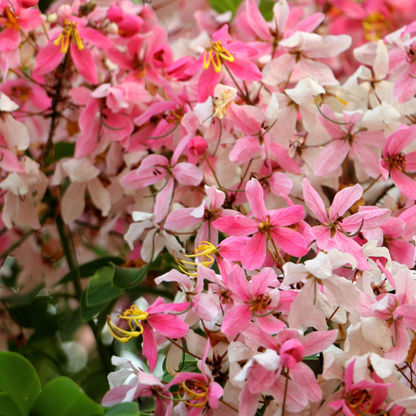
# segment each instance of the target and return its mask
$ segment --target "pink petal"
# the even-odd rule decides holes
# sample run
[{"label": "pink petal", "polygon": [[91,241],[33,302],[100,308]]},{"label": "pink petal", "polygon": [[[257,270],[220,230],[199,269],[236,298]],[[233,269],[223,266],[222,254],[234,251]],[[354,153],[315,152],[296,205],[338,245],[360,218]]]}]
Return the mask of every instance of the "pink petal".
[{"label": "pink petal", "polygon": [[400,103],[403,103],[411,99],[415,96],[416,92],[416,79],[413,78],[416,77],[416,63],[412,63],[404,68],[401,74],[394,84],[393,96],[396,101]]},{"label": "pink petal", "polygon": [[268,179],[268,183],[270,187],[271,192],[278,196],[288,196],[293,186],[293,184],[292,180],[287,177],[284,173],[280,172],[276,172],[274,173],[273,173],[272,177]]},{"label": "pink petal", "polygon": [[372,209],[368,209],[361,211],[346,218],[342,222],[342,226],[345,231],[350,232],[354,232],[358,230],[361,226],[362,221],[365,220],[362,226],[362,230],[370,230],[374,228],[379,227],[387,222],[392,212],[388,209],[380,209],[375,207]]},{"label": "pink petal", "polygon": [[323,86],[331,86],[339,84],[338,80],[334,77],[332,70],[324,63],[305,58],[300,60],[300,66],[303,72],[309,76],[314,79]]},{"label": "pink petal", "polygon": [[250,21],[250,27],[256,34],[259,38],[266,41],[271,40],[271,34],[269,30],[266,22],[264,18],[260,12],[258,7],[256,3],[252,0],[248,0],[246,3],[246,10],[245,8],[246,13],[249,17]]},{"label": "pink petal", "polygon": [[242,257],[242,264],[245,269],[250,270],[254,270],[262,266],[266,258],[266,235],[259,232],[257,232],[244,246],[241,253]]},{"label": "pink petal", "polygon": [[165,218],[168,213],[172,197],[173,190],[174,186],[174,181],[170,176],[166,185],[157,195],[154,207],[154,212],[156,216],[156,221],[159,222]]},{"label": "pink petal", "polygon": [[14,29],[10,29],[6,28],[0,33],[0,51],[9,52],[18,48],[20,44],[21,41],[20,32]]},{"label": "pink petal", "polygon": [[276,281],[277,277],[275,271],[271,268],[267,267],[267,268],[262,269],[260,273],[252,277],[251,289],[254,297],[264,294],[266,292],[267,288],[271,283]]},{"label": "pink petal", "polygon": [[65,56],[61,51],[60,46],[55,45],[54,42],[50,42],[40,51],[36,58],[35,63],[35,67],[34,72],[38,75],[44,75],[52,71],[58,67],[63,60]]},{"label": "pink petal", "polygon": [[157,361],[157,347],[156,342],[154,338],[154,333],[145,323],[143,326],[143,334],[142,332],[143,340],[143,355],[147,358],[148,362],[149,370],[153,371],[156,365]]},{"label": "pink petal", "polygon": [[314,173],[319,176],[325,176],[333,172],[342,165],[342,163],[347,156],[349,152],[350,147],[347,141],[339,140],[335,140],[325,146],[323,151],[319,155],[314,166]]},{"label": "pink petal", "polygon": [[304,178],[304,184],[303,193],[305,200],[307,206],[314,214],[319,221],[324,224],[328,222],[327,212],[324,204],[322,199],[316,190],[312,187],[307,178]]},{"label": "pink petal", "polygon": [[236,305],[225,313],[221,327],[222,332],[230,338],[234,338],[237,334],[243,331],[249,324],[251,320],[252,315],[252,311],[250,310],[248,305]]},{"label": "pink petal", "polygon": [[237,140],[234,146],[229,155],[230,160],[233,162],[242,163],[246,163],[252,159],[258,153],[261,148],[258,137],[250,136],[248,137],[242,137]]},{"label": "pink petal", "polygon": [[416,181],[402,172],[395,168],[390,171],[390,175],[393,181],[399,189],[402,195],[413,200],[416,200]]},{"label": "pink petal", "polygon": [[336,194],[330,209],[329,216],[332,221],[336,221],[340,217],[342,217],[345,213],[354,203],[360,199],[363,193],[362,187],[358,183],[352,187],[348,187],[343,189]]},{"label": "pink petal", "polygon": [[270,217],[270,223],[274,226],[278,226],[282,227],[285,226],[289,226],[299,222],[304,218],[304,210],[303,206],[299,205],[295,205],[290,207],[277,210],[272,213]]},{"label": "pink petal", "polygon": [[399,153],[409,145],[416,140],[416,126],[406,127],[408,126],[401,126],[396,132],[389,136],[387,143],[383,152],[383,156],[385,157],[389,155],[391,156]]},{"label": "pink petal", "polygon": [[[339,125],[330,121],[321,114],[319,112],[316,117],[317,121],[324,127],[333,138],[344,138],[345,134]],[[337,121],[336,115],[332,109],[328,105],[324,104],[321,106],[321,110],[324,115],[332,120]]]},{"label": "pink petal", "polygon": [[190,214],[194,211],[194,208],[184,208],[186,209],[181,209],[171,212],[168,217],[165,224],[165,229],[172,230],[182,230],[180,229],[191,227],[201,222],[202,218],[200,217],[196,218]]},{"label": "pink petal", "polygon": [[261,81],[263,77],[262,73],[256,65],[248,60],[240,57],[235,56],[233,62],[226,62],[225,64],[233,74],[233,75],[242,80],[249,81]]},{"label": "pink petal", "polygon": [[161,313],[154,315],[149,315],[147,320],[155,330],[168,337],[173,338],[180,338],[184,337],[188,333],[189,327],[180,317],[168,314],[169,313]]},{"label": "pink petal", "polygon": [[199,79],[198,86],[198,102],[202,103],[206,102],[207,98],[213,95],[215,86],[219,84],[221,79],[221,72],[216,72],[211,64],[208,69],[204,69]]},{"label": "pink petal", "polygon": [[233,291],[243,302],[249,302],[252,298],[252,294],[245,274],[241,268],[236,265],[230,273],[229,276],[229,283]]},{"label": "pink petal", "polygon": [[338,330],[328,330],[330,331],[310,332],[303,338],[302,343],[305,349],[303,354],[306,356],[314,355],[325,350],[329,347],[336,341],[338,334]]},{"label": "pink petal", "polygon": [[296,30],[302,32],[312,32],[322,23],[326,16],[322,13],[315,13],[310,16],[304,19],[296,25]]},{"label": "pink petal", "polygon": [[294,158],[290,157],[286,148],[279,144],[275,142],[271,142],[270,149],[273,156],[282,168],[289,173],[299,174],[303,173],[299,166],[296,162]]},{"label": "pink petal", "polygon": [[346,236],[340,232],[337,231],[334,236],[334,240],[338,246],[341,252],[348,253],[352,255],[357,260],[359,269],[364,271],[370,269],[370,266],[368,265],[366,257],[363,252],[361,247],[353,239]]},{"label": "pink petal", "polygon": [[180,163],[173,168],[172,172],[174,176],[178,182],[184,185],[194,186],[198,186],[201,182],[203,178],[203,173],[199,168],[192,164],[184,162],[185,163]]},{"label": "pink petal", "polygon": [[240,394],[239,399],[240,404],[238,414],[242,416],[252,416],[256,413],[258,406],[259,394],[255,394],[251,393],[249,387],[249,383],[245,383],[244,387]]},{"label": "pink petal", "polygon": [[272,335],[277,333],[283,329],[283,328],[287,328],[285,323],[272,315],[268,315],[266,316],[257,318],[257,321],[261,329],[267,333]]},{"label": "pink petal", "polygon": [[405,164],[406,168],[406,172],[416,172],[416,151],[414,152],[412,152],[405,155],[405,160],[406,158]]},{"label": "pink petal", "polygon": [[82,27],[78,27],[78,31],[82,39],[100,48],[101,49],[110,49],[113,44],[111,40],[107,37],[103,35],[98,31],[94,29],[90,28]]},{"label": "pink petal", "polygon": [[376,152],[374,147],[365,145],[356,140],[353,143],[353,147],[355,155],[361,163],[364,171],[371,177],[376,178],[380,175],[380,162],[379,164],[380,159]]},{"label": "pink petal", "polygon": [[217,219],[213,223],[214,227],[220,231],[233,236],[244,236],[252,234],[258,231],[259,222],[255,220],[247,218],[241,215],[238,215],[234,217],[225,217]]},{"label": "pink petal", "polygon": [[134,119],[135,124],[139,126],[143,125],[147,122],[155,115],[164,113],[166,111],[173,110],[176,108],[176,104],[173,102],[161,102],[159,103],[154,103],[140,116]]},{"label": "pink petal", "polygon": [[268,214],[268,212],[265,206],[264,197],[264,191],[258,180],[254,178],[247,182],[246,189],[246,195],[253,213],[256,219],[261,222],[266,221]]},{"label": "pink petal", "polygon": [[16,155],[7,149],[3,148],[0,148],[0,167],[5,170],[11,172],[25,172],[25,168],[21,165]]},{"label": "pink petal", "polygon": [[72,57],[74,62],[74,64],[81,76],[89,82],[93,84],[97,84],[98,82],[95,65],[95,61],[92,52],[86,47],[82,50],[78,49],[78,47],[72,44],[71,44],[70,48]]},{"label": "pink petal", "polygon": [[415,264],[415,248],[413,244],[409,242],[402,240],[398,239],[390,241],[388,246],[392,259],[393,260],[401,264],[403,264],[410,268],[413,268]]},{"label": "pink petal", "polygon": [[304,237],[299,233],[289,228],[277,227],[271,229],[272,237],[277,244],[287,253],[293,256],[299,257],[303,256],[308,253],[307,243]]},{"label": "pink petal", "polygon": [[290,372],[290,376],[293,381],[305,392],[307,396],[310,401],[317,402],[321,401],[322,397],[322,390],[315,377],[315,375],[311,368],[304,363],[303,362],[299,362],[294,369]]}]

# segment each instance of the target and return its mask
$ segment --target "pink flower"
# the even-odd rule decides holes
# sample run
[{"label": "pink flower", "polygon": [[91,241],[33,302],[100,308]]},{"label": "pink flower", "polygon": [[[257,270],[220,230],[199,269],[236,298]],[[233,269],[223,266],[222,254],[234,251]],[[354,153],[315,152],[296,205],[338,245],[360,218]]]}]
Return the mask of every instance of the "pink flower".
[{"label": "pink flower", "polygon": [[379,154],[378,148],[382,149],[386,141],[383,131],[362,131],[357,128],[356,124],[362,117],[362,112],[344,112],[343,119],[345,132],[340,125],[330,121],[331,120],[336,121],[336,116],[332,109],[325,104],[320,107],[323,114],[318,113],[317,118],[318,122],[325,128],[332,137],[333,141],[325,146],[323,150],[318,157],[314,166],[314,174],[321,176],[325,176],[332,173],[341,166],[345,158],[350,156],[354,157],[355,165],[360,164],[359,168],[363,169],[369,176],[376,178],[380,175]]},{"label": "pink flower", "polygon": [[255,218],[253,219],[238,215],[234,217],[221,218],[215,221],[213,225],[220,231],[233,236],[242,236],[253,235],[249,242],[246,243],[241,252],[242,262],[243,266],[248,270],[253,270],[262,266],[266,258],[269,243],[278,244],[283,250],[291,255],[299,257],[305,255],[308,251],[306,247],[307,243],[302,235],[289,227],[301,221],[304,216],[304,210],[302,206],[293,206],[283,209],[268,211],[265,206],[263,190],[259,182],[255,179],[251,179],[247,184],[246,189],[246,194],[251,206],[252,212]]},{"label": "pink flower", "polygon": [[182,312],[188,308],[188,303],[172,304],[165,304],[165,301],[160,297],[144,311],[135,305],[123,312],[117,317],[122,321],[127,321],[129,325],[129,330],[125,330],[120,328],[114,324],[109,315],[107,318],[108,327],[112,335],[119,341],[124,343],[135,337],[143,336],[143,353],[148,361],[150,371],[153,371],[157,362],[157,352],[156,335],[160,334],[166,337],[175,338],[181,338],[185,336],[189,329],[188,325],[179,317],[171,314],[168,312]]},{"label": "pink flower", "polygon": [[35,72],[39,75],[44,75],[49,73],[58,67],[64,59],[69,49],[75,66],[81,75],[89,82],[96,85],[98,82],[93,52],[87,46],[88,43],[105,50],[111,47],[112,43],[110,39],[103,35],[98,31],[94,29],[86,27],[88,23],[87,19],[82,19],[70,16],[63,21],[62,30],[54,32],[51,41],[41,50],[36,59],[35,64]]},{"label": "pink flower", "polygon": [[242,80],[247,81],[260,81],[262,78],[262,74],[256,65],[248,59],[257,55],[257,51],[253,48],[240,42],[233,42],[228,32],[228,25],[224,25],[222,28],[213,34],[213,40],[193,66],[186,71],[190,74],[195,74],[203,69],[198,85],[198,102],[205,102],[209,96],[212,96],[216,85],[220,83],[222,74],[222,66],[224,65],[233,75]]},{"label": "pink flower", "polygon": [[252,319],[256,318],[259,325],[265,332],[272,334],[276,333],[286,326],[283,322],[271,314],[279,308],[279,289],[268,288],[277,282],[277,277],[275,272],[270,268],[265,268],[258,274],[252,277],[251,283],[249,283],[243,271],[239,266],[235,266],[233,270],[229,275],[229,286],[235,294],[235,298],[239,303],[227,311],[224,317],[221,329],[230,339],[234,338],[242,329],[247,327]]},{"label": "pink flower", "polygon": [[214,187],[205,186],[205,190],[209,200],[209,204],[204,200],[200,206],[196,208],[188,208],[177,210],[169,214],[164,227],[169,230],[180,230],[186,228],[193,227],[202,221],[203,225],[199,230],[195,240],[195,246],[197,246],[203,241],[208,241],[214,246],[218,246],[218,231],[213,225],[213,221],[219,218],[238,215],[235,210],[225,209],[222,208],[225,200],[225,196],[224,192],[218,190]]},{"label": "pink flower", "polygon": [[416,172],[416,152],[403,153],[406,147],[413,143],[416,139],[416,126],[410,127],[403,125],[396,132],[389,136],[387,143],[383,150],[383,158],[380,163],[383,170],[384,177],[386,180],[389,172],[391,178],[400,191],[405,197],[416,200],[416,181],[407,175],[408,172]]},{"label": "pink flower", "polygon": [[376,207],[364,207],[357,213],[345,218],[343,216],[354,203],[360,199],[363,193],[362,187],[358,184],[352,187],[345,188],[336,194],[331,206],[328,214],[321,198],[305,177],[303,191],[306,204],[311,210],[322,225],[312,227],[311,232],[315,237],[317,246],[322,250],[328,251],[334,248],[336,248],[343,252],[352,254],[358,262],[358,267],[362,270],[369,270],[369,266],[360,246],[352,237],[357,231],[368,230],[380,226],[385,223],[392,213],[387,209],[380,209]]},{"label": "pink flower", "polygon": [[163,180],[165,181],[157,194],[155,202],[154,211],[156,215],[156,221],[159,222],[163,220],[168,213],[173,192],[175,180],[181,185],[198,186],[203,178],[201,170],[195,166],[189,163],[179,163],[174,166],[170,166],[168,159],[160,155],[151,155],[143,160],[139,168],[122,178],[121,183],[122,186],[129,189],[137,189],[147,187]]}]

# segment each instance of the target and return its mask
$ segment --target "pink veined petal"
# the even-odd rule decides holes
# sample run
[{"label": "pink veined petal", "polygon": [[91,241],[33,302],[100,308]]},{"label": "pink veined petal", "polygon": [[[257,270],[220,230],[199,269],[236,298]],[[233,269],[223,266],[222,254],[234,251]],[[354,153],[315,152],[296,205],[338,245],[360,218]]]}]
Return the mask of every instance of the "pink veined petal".
[{"label": "pink veined petal", "polygon": [[3,148],[0,148],[0,167],[5,170],[7,171],[14,172],[25,172],[25,168],[21,165],[16,155],[7,149]]},{"label": "pink veined petal", "polygon": [[147,122],[155,115],[164,113],[166,111],[173,110],[176,108],[176,104],[173,102],[161,102],[159,103],[154,103],[140,116],[134,119],[134,123],[139,126],[146,123]]},{"label": "pink veined petal", "polygon": [[400,103],[403,103],[413,98],[416,93],[416,79],[413,78],[416,77],[416,63],[414,62],[404,68],[401,74],[394,84],[393,96],[396,101]]},{"label": "pink veined petal", "polygon": [[416,205],[409,208],[400,214],[399,218],[404,221],[407,223],[406,224],[404,232],[402,235],[403,239],[408,241],[412,240],[413,236],[416,235]]},{"label": "pink veined petal", "polygon": [[211,382],[209,387],[208,390],[208,398],[210,407],[216,409],[219,407],[219,397],[220,399],[224,392],[224,390],[221,386],[221,385],[215,382]]},{"label": "pink veined petal", "polygon": [[315,377],[315,375],[311,368],[304,363],[300,361],[296,366],[290,373],[291,379],[300,387],[305,391],[307,396],[310,401],[317,402],[322,399],[322,391],[319,384]]},{"label": "pink veined petal", "polygon": [[54,44],[53,40],[45,46],[39,53],[36,58],[35,63],[35,67],[34,72],[38,75],[44,75],[54,70],[60,65],[64,58],[65,54],[61,52],[61,47]]},{"label": "pink veined petal", "polygon": [[252,312],[249,308],[249,305],[235,305],[225,313],[222,324],[221,329],[229,338],[233,338],[239,333],[243,331],[249,324],[251,320],[252,316]]},{"label": "pink veined petal", "polygon": [[286,81],[293,70],[296,63],[294,55],[286,53],[277,58],[272,60],[264,67],[263,72],[263,83],[267,85],[274,86]]},{"label": "pink veined petal", "polygon": [[14,29],[10,29],[6,28],[0,34],[0,51],[9,52],[19,47],[21,41],[20,32]]},{"label": "pink veined petal", "polygon": [[255,394],[251,393],[249,387],[249,383],[245,383],[244,387],[240,394],[239,399],[240,404],[239,406],[239,410],[238,414],[242,416],[252,416],[257,412],[258,404],[259,394]]},{"label": "pink veined petal", "polygon": [[241,215],[238,215],[234,217],[223,217],[218,219],[213,222],[214,227],[220,231],[225,233],[229,235],[240,237],[246,236],[257,232],[258,230],[259,222],[253,219],[247,218]]},{"label": "pink veined petal", "polygon": [[[261,329],[267,333],[272,335],[277,333],[283,329],[286,328],[286,324],[272,315],[268,315],[266,316],[257,318],[257,321]],[[261,313],[265,313],[263,310]],[[271,307],[270,310],[272,310]]]},{"label": "pink veined petal", "polygon": [[70,48],[72,57],[73,58],[74,64],[81,76],[89,82],[93,84],[97,84],[98,82],[94,58],[92,53],[86,46],[81,51],[75,44],[71,44]]},{"label": "pink veined petal", "polygon": [[[345,136],[344,132],[338,124],[332,122],[325,118],[322,114],[318,113],[316,117],[317,121],[324,127],[333,138],[337,138],[339,139]],[[321,106],[321,110],[324,115],[332,120],[336,121],[337,119],[335,113],[328,105],[324,104]]]},{"label": "pink veined petal", "polygon": [[113,43],[109,38],[103,35],[98,31],[94,29],[90,28],[82,27],[78,27],[78,31],[82,39],[100,48],[101,49],[108,49],[112,47]]},{"label": "pink veined petal", "polygon": [[406,327],[412,329],[412,330],[416,330],[416,306],[414,305],[399,305],[401,306],[397,307],[394,313],[395,316],[400,316],[404,318],[403,320]]},{"label": "pink veined petal", "polygon": [[261,128],[260,122],[255,118],[254,113],[252,116],[252,109],[246,106],[244,107],[236,105],[234,102],[231,102],[228,108],[227,112],[227,116],[231,122],[233,126],[242,132],[243,134],[250,135],[254,133],[260,132]]},{"label": "pink veined petal", "polygon": [[404,173],[395,168],[390,171],[390,175],[393,181],[399,189],[402,195],[413,200],[416,200],[416,181],[412,178],[408,176]]},{"label": "pink veined petal", "polygon": [[130,396],[131,393],[137,389],[137,385],[122,385],[111,389],[111,390],[106,393],[102,401],[102,406],[108,407],[112,407],[116,404],[123,402],[126,398]]},{"label": "pink veined petal", "polygon": [[304,178],[304,182],[303,193],[305,202],[308,207],[314,214],[319,221],[324,224],[328,222],[327,211],[322,199],[316,190],[312,186],[309,182],[307,178]]},{"label": "pink veined petal", "polygon": [[413,244],[407,241],[402,240],[398,238],[397,240],[393,240],[389,242],[389,246],[388,246],[392,259],[393,260],[401,264],[405,264],[408,268],[413,268],[415,264],[415,248]]},{"label": "pink veined petal", "polygon": [[156,221],[159,222],[165,218],[168,213],[172,197],[173,190],[174,186],[174,181],[172,177],[169,177],[168,181],[166,185],[163,190],[162,190],[157,194],[155,203],[154,208],[154,212],[156,216]]},{"label": "pink veined petal", "polygon": [[347,156],[349,152],[350,148],[348,142],[340,140],[335,140],[330,143],[326,145],[324,149],[319,155],[314,166],[314,173],[319,176],[325,176],[333,172],[342,165],[342,163]]},{"label": "pink veined petal", "polygon": [[315,13],[310,16],[304,19],[296,25],[296,30],[302,32],[312,32],[322,23],[326,16],[322,13]]},{"label": "pink veined petal", "polygon": [[271,142],[270,146],[270,150],[273,156],[282,168],[289,173],[300,174],[303,172],[296,162],[294,158],[290,157],[287,149],[281,145],[275,142]]},{"label": "pink veined petal", "polygon": [[250,19],[250,25],[251,29],[255,32],[258,37],[263,40],[271,40],[272,37],[266,22],[264,18],[260,12],[258,7],[256,3],[252,0],[248,0],[246,3],[246,12]]},{"label": "pink veined petal", "polygon": [[42,15],[40,11],[40,10],[33,8],[29,8],[27,9],[21,8],[19,12],[18,25],[24,29],[29,31],[37,29],[42,23]]},{"label": "pink veined petal", "polygon": [[156,165],[161,165],[166,166],[170,165],[168,160],[165,156],[154,154],[153,154],[143,159],[139,168],[139,172],[141,173],[143,168],[144,169]]},{"label": "pink veined petal", "polygon": [[143,334],[142,332],[143,340],[143,355],[147,358],[150,371],[153,371],[156,365],[157,361],[157,347],[156,342],[154,338],[154,333],[145,323],[143,326]]},{"label": "pink veined petal", "polygon": [[205,190],[209,200],[210,201],[211,209],[217,209],[221,208],[225,200],[225,193],[221,191],[220,191],[213,186],[209,187],[210,186],[205,186]]},{"label": "pink veined petal", "polygon": [[293,256],[299,257],[303,256],[308,253],[307,243],[304,237],[299,233],[289,228],[277,227],[271,229],[272,237],[277,244],[287,253]]},{"label": "pink veined petal", "polygon": [[201,222],[202,217],[196,218],[190,214],[194,211],[194,208],[186,208],[184,209],[180,209],[176,211],[171,212],[167,218],[165,225],[165,229],[172,230],[179,230],[185,228],[191,227]]},{"label": "pink veined petal", "polygon": [[260,151],[261,147],[258,137],[250,136],[246,137],[242,137],[237,140],[234,146],[229,155],[230,161],[238,163],[246,163],[249,161]]},{"label": "pink veined petal", "polygon": [[[410,337],[407,329],[404,324],[401,320],[395,320],[393,324],[390,328],[396,347],[393,346],[389,351],[385,352],[385,358],[392,360],[397,364],[402,363],[406,359],[411,343]],[[395,335],[397,331],[397,336]]]},{"label": "pink veined petal", "polygon": [[365,271],[370,269],[370,266],[368,265],[366,257],[363,252],[361,246],[351,238],[348,237],[341,233],[338,230],[335,234],[334,239],[335,242],[338,246],[341,252],[348,253],[354,256],[358,263],[358,269]]},{"label": "pink veined petal", "polygon": [[250,270],[254,270],[262,266],[266,258],[266,235],[258,232],[243,246],[241,253],[242,259],[242,264],[245,269]]},{"label": "pink veined petal", "polygon": [[395,281],[396,295],[398,299],[401,304],[414,304],[414,297],[416,294],[416,281],[412,277],[409,271],[405,269],[400,269],[397,273],[395,277]]},{"label": "pink veined petal", "polygon": [[134,69],[134,61],[126,54],[120,51],[117,48],[113,47],[106,51],[106,53],[109,59],[123,69],[132,70]]},{"label": "pink veined petal", "polygon": [[120,182],[121,186],[128,189],[136,189],[143,188],[161,181],[166,178],[166,173],[163,169],[159,173],[155,174],[154,169],[150,168],[145,169],[140,169],[140,173],[136,170],[131,172],[122,178]]},{"label": "pink veined petal", "polygon": [[172,170],[172,172],[178,182],[183,185],[197,186],[202,182],[203,176],[201,169],[190,163],[183,162],[185,163],[180,163],[175,166]]},{"label": "pink veined petal", "polygon": [[316,80],[317,82],[323,86],[329,86],[338,85],[339,83],[335,77],[331,69],[324,63],[305,58],[300,59],[300,66],[303,72],[308,75],[312,78]]},{"label": "pink veined petal", "polygon": [[329,227],[319,226],[314,226],[311,230],[311,234],[315,237],[317,246],[322,250],[326,250],[327,252],[331,247],[330,246],[331,234],[331,230]]},{"label": "pink veined petal", "polygon": [[107,126],[102,126],[103,137],[107,138],[114,141],[121,141],[130,136],[134,129],[134,125],[130,118],[126,115],[121,113],[112,113],[110,109],[106,109],[102,111],[103,117]]},{"label": "pink veined petal", "polygon": [[234,56],[234,62],[226,62],[225,64],[229,70],[233,73],[233,75],[242,80],[249,81],[262,81],[263,76],[257,65],[244,58]]},{"label": "pink veined petal", "polygon": [[285,388],[286,384],[286,378],[280,375],[270,390],[271,393],[276,400],[279,405],[282,405],[284,399],[285,391],[286,389],[286,407],[287,411],[297,413],[301,412],[308,404],[308,399],[306,394],[302,387],[290,380],[288,383],[288,389]]},{"label": "pink veined petal", "polygon": [[179,317],[168,313],[161,313],[154,315],[149,315],[147,320],[155,330],[168,337],[173,338],[181,338],[185,336],[188,332],[189,328],[187,324]]},{"label": "pink veined petal", "polygon": [[295,205],[290,207],[277,210],[272,213],[270,217],[270,223],[274,226],[289,226],[299,222],[303,219],[305,214],[303,206],[299,205]]},{"label": "pink veined petal", "polygon": [[401,126],[396,132],[389,136],[387,143],[383,151],[383,156],[385,157],[392,156],[399,153],[409,145],[416,140],[416,126],[406,127],[408,126]]},{"label": "pink veined petal", "polygon": [[70,186],[67,189],[61,202],[62,216],[64,220],[67,224],[71,223],[77,219],[83,214],[85,206],[85,194],[87,183],[85,182],[72,182]]},{"label": "pink veined petal", "polygon": [[358,142],[362,145],[367,145],[374,146],[379,148],[383,148],[385,145],[387,141],[383,131],[360,131],[362,132],[355,133],[354,136],[354,142]]},{"label": "pink veined petal", "polygon": [[306,356],[314,355],[325,350],[335,342],[337,338],[338,334],[338,330],[328,330],[330,331],[310,332],[303,338],[302,343],[305,349],[303,354]]},{"label": "pink veined petal", "polygon": [[336,221],[339,217],[343,216],[348,209],[357,201],[362,197],[363,191],[362,187],[358,183],[352,187],[347,187],[338,192],[335,196],[329,212],[329,217],[332,221]]},{"label": "pink veined petal", "polygon": [[203,103],[207,100],[208,97],[213,96],[215,86],[219,84],[222,76],[221,72],[216,72],[212,64],[208,69],[204,69],[199,79],[198,86],[198,102]]},{"label": "pink veined petal", "polygon": [[407,153],[405,156],[405,160],[406,172],[416,172],[416,150],[415,152]]},{"label": "pink veined petal", "polygon": [[287,177],[284,173],[280,172],[277,172],[273,173],[272,177],[268,179],[268,182],[272,193],[279,196],[288,196],[293,186],[293,184],[292,180]]},{"label": "pink veined petal", "polygon": [[346,35],[341,35],[337,36],[331,35],[323,36],[322,43],[317,47],[312,48],[307,51],[307,56],[311,58],[325,58],[334,57],[338,55],[350,47],[352,40],[350,36]]},{"label": "pink veined petal", "polygon": [[267,267],[261,270],[261,272],[256,275],[252,276],[251,290],[254,297],[256,297],[266,292],[268,286],[278,278],[275,272],[272,268]]},{"label": "pink veined petal", "polygon": [[377,149],[371,146],[365,145],[356,140],[355,140],[352,147],[356,156],[361,163],[364,171],[371,177],[376,178],[380,175],[380,162],[379,164],[380,159],[375,150]]},{"label": "pink veined petal", "polygon": [[265,204],[264,199],[264,192],[261,184],[254,178],[247,182],[246,189],[246,195],[253,213],[255,217],[258,221],[262,222],[266,221],[268,214]]},{"label": "pink veined petal", "polygon": [[357,300],[360,296],[360,290],[348,280],[346,278],[334,275],[331,278],[324,280],[325,292],[329,291],[329,292],[334,298],[337,305],[349,312],[356,312],[357,310],[356,306]]},{"label": "pink veined petal", "polygon": [[362,221],[364,221],[361,230],[370,230],[374,228],[379,227],[386,223],[390,216],[392,212],[388,209],[383,209],[375,208],[373,209],[368,209],[364,210],[350,216],[344,219],[341,224],[344,230],[348,232],[355,232],[361,227]]},{"label": "pink veined petal", "polygon": [[249,237],[229,237],[221,242],[218,248],[221,255],[223,258],[233,261],[241,261],[241,251],[245,243],[249,241]]},{"label": "pink veined petal", "polygon": [[243,302],[247,302],[252,300],[252,294],[245,274],[241,268],[236,265],[230,273],[229,276],[229,283],[232,289]]}]

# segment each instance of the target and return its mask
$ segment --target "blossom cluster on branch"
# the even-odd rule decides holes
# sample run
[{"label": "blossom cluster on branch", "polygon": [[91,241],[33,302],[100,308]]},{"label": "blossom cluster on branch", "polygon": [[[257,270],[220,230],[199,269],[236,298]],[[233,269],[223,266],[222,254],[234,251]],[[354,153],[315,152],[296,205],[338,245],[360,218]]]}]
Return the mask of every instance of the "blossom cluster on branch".
[{"label": "blossom cluster on branch", "polygon": [[[11,341],[13,332],[29,334],[36,325],[19,321],[9,296],[26,293],[41,284],[47,296],[58,297],[54,309],[79,310],[94,334],[111,385],[102,406],[154,398],[154,415],[230,415],[403,416],[416,413],[416,277],[415,270],[416,208],[416,29],[414,2],[348,0],[275,2],[265,18],[255,0],[243,0],[235,13],[218,14],[203,1],[171,5],[174,10],[122,0],[109,2],[57,1],[42,15],[35,0],[0,0],[0,65],[3,81],[0,87],[1,248],[4,264],[0,272],[5,319],[1,329]],[[18,280],[4,285],[12,256],[20,267]],[[124,344],[135,344],[142,364],[126,359]],[[91,270],[100,254],[120,256],[124,261],[108,260]],[[104,356],[116,352],[111,362],[120,369],[114,372]]]}]

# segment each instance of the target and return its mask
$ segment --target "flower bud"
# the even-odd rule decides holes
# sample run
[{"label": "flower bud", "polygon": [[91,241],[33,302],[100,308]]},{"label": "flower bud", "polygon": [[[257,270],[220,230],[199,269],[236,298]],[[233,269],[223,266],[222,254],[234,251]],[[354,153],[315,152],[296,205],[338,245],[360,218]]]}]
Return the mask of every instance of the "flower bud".
[{"label": "flower bud", "polygon": [[24,7],[25,8],[35,7],[38,4],[39,0],[19,0],[18,2],[20,6]]},{"label": "flower bud", "polygon": [[199,136],[197,136],[190,140],[188,147],[190,153],[194,156],[198,156],[202,155],[206,152],[208,145],[205,140],[205,139]]},{"label": "flower bud", "polygon": [[112,22],[116,23],[120,23],[124,18],[124,13],[123,9],[118,6],[112,5],[108,10],[107,14],[107,18]]},{"label": "flower bud", "polygon": [[280,352],[280,356],[282,365],[290,369],[295,368],[297,363],[302,361],[304,353],[305,348],[299,341],[295,339],[291,339],[283,343]]},{"label": "flower bud", "polygon": [[57,13],[59,19],[63,20],[68,18],[72,15],[72,11],[71,6],[70,6],[66,4],[61,6],[60,6]]},{"label": "flower bud", "polygon": [[47,16],[47,21],[51,24],[53,24],[57,22],[58,21],[58,17],[56,13],[52,13]]},{"label": "flower bud", "polygon": [[119,32],[120,35],[128,37],[133,36],[139,32],[143,24],[143,19],[142,19],[138,16],[131,14],[126,14],[123,19],[119,24],[118,22]]},{"label": "flower bud", "polygon": [[106,28],[107,33],[111,34],[112,35],[116,35],[118,32],[118,25],[115,23],[111,23],[107,25]]}]

